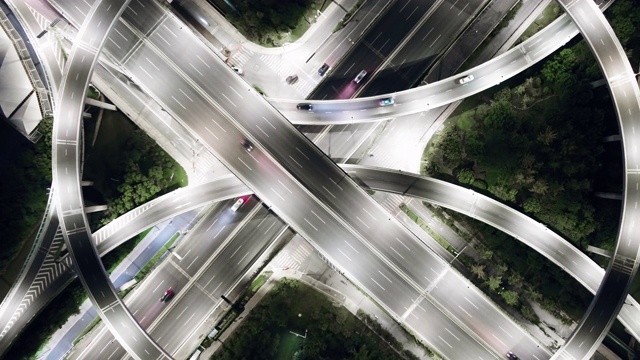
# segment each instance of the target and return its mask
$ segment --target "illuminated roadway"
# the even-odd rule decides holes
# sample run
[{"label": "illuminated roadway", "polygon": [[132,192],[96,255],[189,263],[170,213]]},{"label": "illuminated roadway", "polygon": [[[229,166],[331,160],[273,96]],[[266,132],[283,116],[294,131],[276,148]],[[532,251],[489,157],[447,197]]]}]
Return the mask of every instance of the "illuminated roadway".
[{"label": "illuminated roadway", "polygon": [[631,282],[637,271],[640,246],[640,232],[635,227],[635,223],[640,217],[638,206],[640,199],[640,153],[637,146],[640,141],[635,128],[640,125],[640,90],[626,54],[609,23],[591,0],[559,0],[565,11],[573,18],[598,62],[607,80],[619,123],[622,140],[625,167],[624,190],[624,197],[617,243],[604,279],[594,299],[577,328],[552,359],[585,359],[593,354],[607,333],[627,296]]},{"label": "illuminated roadway", "polygon": [[81,171],[82,143],[80,133],[84,101],[93,67],[109,32],[115,22],[126,7],[128,0],[111,0],[102,2],[97,0],[87,14],[77,35],[67,62],[56,104],[53,137],[52,165],[53,169],[53,188],[58,189],[55,194],[58,216],[65,241],[68,246],[80,279],[96,310],[119,341],[131,355],[138,359],[151,359],[170,358],[140,327],[119,298],[92,243],[91,235],[85,213],[80,183]]},{"label": "illuminated roadway", "polygon": [[[316,189],[316,196],[319,196],[317,197],[322,198],[323,196],[320,194],[324,193],[319,189]],[[330,196],[325,194],[324,196],[325,197],[324,201],[330,203],[331,203],[331,199],[327,198]],[[257,138],[263,137],[258,134],[256,135],[257,130],[254,129],[254,136]],[[365,233],[367,232],[361,227],[363,226],[358,226],[360,229],[360,231],[358,232]],[[339,213],[339,209],[337,209],[336,209],[335,205],[333,210],[338,213]],[[281,156],[281,158],[286,158],[286,156],[282,156],[282,151],[279,151]],[[355,191],[353,193],[357,198],[358,193],[359,192]],[[333,164],[326,164],[328,168],[331,168],[331,165]],[[289,151],[288,154],[295,154],[295,152],[293,152]],[[236,163],[237,166],[241,167],[241,165],[240,163]],[[240,162],[246,165],[247,164],[243,162],[245,161],[240,160]],[[349,221],[349,223],[353,225],[354,223],[353,221]],[[185,98],[189,98],[189,96],[185,94]],[[242,117],[234,117],[236,120]],[[186,99],[182,97],[181,97],[184,102]],[[368,210],[363,208],[363,209],[366,213],[367,211]],[[278,152],[278,149],[272,149],[277,151],[274,152]],[[292,168],[290,165],[289,170],[292,170]],[[363,236],[368,239],[370,238],[367,236]],[[227,100],[228,100],[233,103],[228,97]],[[374,207],[370,209],[374,210],[376,208]],[[270,136],[265,133],[265,136],[266,134],[268,138]],[[322,185],[324,188],[326,191],[326,187],[323,186],[325,185]],[[274,198],[275,194],[270,197]],[[356,220],[356,219],[352,217],[352,220]],[[180,101],[176,100],[177,103],[180,103],[178,102]],[[299,149],[298,147],[298,151],[302,151]],[[292,157],[292,155],[289,155],[289,157]],[[331,184],[327,183],[325,184],[329,185]],[[357,216],[355,217],[359,219],[359,217]],[[251,90],[247,90],[250,92],[251,92]],[[185,119],[185,117],[181,117],[184,119]],[[320,187],[318,186],[316,186],[316,188]],[[303,219],[307,221],[309,220],[305,219]],[[348,181],[343,181],[346,182],[350,182]],[[351,230],[355,230],[353,229],[348,229]],[[233,88],[231,89],[235,91]],[[240,97],[242,98],[241,94]],[[254,160],[256,160],[255,157]],[[303,227],[305,226],[303,225],[302,225]],[[636,88],[637,90],[637,85]],[[292,165],[294,164],[289,164]],[[363,220],[362,222],[364,223]],[[376,249],[371,249],[374,250]],[[225,83],[227,83],[226,81]],[[201,84],[200,86],[202,86]],[[261,128],[260,130],[262,130]],[[293,150],[292,148],[291,150]],[[249,155],[251,155],[250,153]],[[298,166],[300,166],[299,164]],[[293,168],[295,168],[294,166]],[[267,188],[266,190],[268,190]],[[339,208],[339,206],[337,207]],[[183,92],[184,94],[184,91]],[[175,101],[175,98],[174,99]],[[226,153],[226,150],[225,151]],[[295,160],[294,161],[295,163]],[[365,225],[366,227],[366,224]]]},{"label": "illuminated roadway", "polygon": [[[451,321],[438,310],[437,299],[428,294],[432,281],[438,281],[446,272],[455,280],[467,283],[459,274],[451,274],[446,264],[427,249],[397,221],[392,218],[323,154],[319,151],[251,88],[223,64],[200,43],[182,41],[194,36],[188,31],[180,29],[181,24],[170,16],[150,24],[140,23],[134,12],[153,13],[149,3],[143,10],[133,1],[134,10],[127,9],[114,33],[122,37],[118,46],[108,43],[105,47],[117,61],[123,62],[132,73],[135,81],[159,99],[165,109],[184,122],[240,179],[251,185],[254,191],[297,231],[313,243],[374,297],[398,318],[408,316],[408,309],[425,308],[446,320],[451,335],[443,335],[434,329],[419,328],[430,345],[449,357],[470,358],[471,354],[488,358],[495,356],[473,338],[471,331],[459,328],[470,322],[468,317]],[[510,333],[522,333],[516,324],[504,315],[487,320],[504,322],[503,326]],[[530,337],[523,335],[521,346],[531,347],[531,353],[540,352],[542,357],[549,356]],[[250,130],[255,148],[250,154],[240,144]],[[487,334],[480,335],[494,347],[506,350],[499,339]],[[136,33],[147,34],[148,42],[135,42]],[[360,209],[342,210],[354,203],[362,204]],[[228,84],[230,92],[221,93],[219,84]],[[266,151],[260,144],[266,143],[268,138],[270,144],[277,144]],[[390,246],[385,239],[396,239],[398,245]],[[302,187],[298,179],[311,184],[309,189]],[[187,45],[190,61],[183,61]],[[124,44],[135,51],[120,51]],[[251,101],[252,107],[235,105],[246,102]],[[225,101],[226,112],[216,105]],[[466,344],[452,349],[449,344]],[[411,327],[414,316],[405,322]],[[73,18],[71,6],[66,13]],[[288,173],[280,164],[287,166]],[[314,167],[303,167],[312,163]]]}]

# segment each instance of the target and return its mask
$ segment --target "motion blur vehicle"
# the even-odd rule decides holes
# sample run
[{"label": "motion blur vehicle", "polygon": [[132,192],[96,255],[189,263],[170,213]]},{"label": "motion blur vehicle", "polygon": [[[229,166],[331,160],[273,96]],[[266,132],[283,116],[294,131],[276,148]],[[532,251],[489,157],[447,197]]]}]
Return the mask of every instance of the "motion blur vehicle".
[{"label": "motion blur vehicle", "polygon": [[248,139],[244,139],[241,144],[248,152],[251,152],[254,148],[252,144]]},{"label": "motion blur vehicle", "polygon": [[512,360],[519,360],[521,359],[512,352],[510,351],[506,354],[507,358],[507,359]]},{"label": "motion blur vehicle", "polygon": [[246,201],[242,198],[238,198],[236,202],[234,204],[231,209],[232,212],[236,212],[244,203]]},{"label": "motion blur vehicle", "polygon": [[354,82],[356,83],[360,83],[365,76],[366,76],[367,72],[366,70],[363,70],[355,77]]},{"label": "motion blur vehicle", "polygon": [[235,71],[237,74],[242,75],[243,75],[243,70],[239,67],[235,65],[230,65],[231,69]]},{"label": "motion blur vehicle", "polygon": [[161,297],[160,300],[160,302],[166,302],[170,300],[173,297],[174,293],[172,289],[173,288],[168,288]]},{"label": "motion blur vehicle", "polygon": [[307,104],[301,103],[303,104],[298,104],[297,107],[298,110],[304,110],[309,111],[313,110],[313,105],[309,104]]},{"label": "motion blur vehicle", "polygon": [[325,63],[319,68],[318,73],[322,78],[326,73],[327,73],[330,68],[331,67],[327,64]]},{"label": "motion blur vehicle", "polygon": [[460,84],[465,84],[470,82],[474,80],[474,76],[472,75],[468,75],[466,76],[461,78],[456,81]]},{"label": "motion blur vehicle", "polygon": [[379,103],[380,106],[384,106],[393,105],[395,102],[393,98],[387,98],[380,100]]}]

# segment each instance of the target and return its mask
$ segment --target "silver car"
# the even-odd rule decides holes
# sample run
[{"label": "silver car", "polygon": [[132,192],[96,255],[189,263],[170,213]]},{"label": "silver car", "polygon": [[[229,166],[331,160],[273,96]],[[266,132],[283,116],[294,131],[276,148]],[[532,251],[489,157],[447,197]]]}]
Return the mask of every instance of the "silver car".
[{"label": "silver car", "polygon": [[356,83],[360,83],[362,79],[366,76],[367,72],[366,70],[363,70],[355,77],[354,82]]},{"label": "silver car", "polygon": [[465,84],[470,82],[474,80],[474,76],[472,75],[468,75],[466,76],[461,78],[456,81],[460,84]]}]

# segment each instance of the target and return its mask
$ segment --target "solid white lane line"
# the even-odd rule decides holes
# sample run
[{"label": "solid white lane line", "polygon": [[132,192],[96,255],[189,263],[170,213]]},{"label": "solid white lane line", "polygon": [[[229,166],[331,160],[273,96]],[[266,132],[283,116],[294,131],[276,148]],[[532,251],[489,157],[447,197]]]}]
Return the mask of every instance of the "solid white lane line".
[{"label": "solid white lane line", "polygon": [[229,86],[230,89],[234,92],[242,99],[243,99],[243,96],[234,89],[233,87]]},{"label": "solid white lane line", "polygon": [[355,217],[364,225],[369,229],[370,227],[361,219],[357,216]]},{"label": "solid white lane line", "polygon": [[378,269],[379,274],[381,275],[387,280],[391,283],[393,282],[385,275],[380,271]]},{"label": "solid white lane line", "polygon": [[378,283],[375,279],[371,278],[370,279],[384,291],[386,291],[386,289]]},{"label": "solid white lane line", "polygon": [[256,124],[256,127],[265,135],[269,138],[270,137],[264,130],[260,128],[260,126]]},{"label": "solid white lane line", "polygon": [[188,64],[194,69],[194,70],[200,74],[200,76],[204,76],[203,73],[202,73],[191,63]]},{"label": "solid white lane line", "polygon": [[227,99],[233,106],[237,108],[237,105],[230,100],[224,93],[221,93],[222,96],[226,98],[224,99]]},{"label": "solid white lane line", "polygon": [[351,244],[350,245],[348,241],[344,240],[344,241],[351,249],[357,253],[359,253]]},{"label": "solid white lane line", "polygon": [[299,163],[290,155],[289,154],[289,158],[294,162],[301,168],[304,168],[299,164],[301,163]]},{"label": "solid white lane line", "polygon": [[226,133],[226,130],[218,123],[213,119],[210,120],[217,125],[220,129]]},{"label": "solid white lane line", "polygon": [[244,164],[248,169],[252,171],[252,168],[247,165],[242,159],[238,158],[238,160]]},{"label": "solid white lane line", "polygon": [[194,100],[190,97],[180,88],[179,87],[179,91],[192,102],[194,102]]},{"label": "solid white lane line", "polygon": [[337,250],[350,261],[351,261],[353,260],[349,258],[342,250],[338,248]]},{"label": "solid white lane line", "polygon": [[439,340],[441,340],[447,345],[451,348],[453,348],[451,345],[440,336],[437,337],[441,339]]},{"label": "solid white lane line", "polygon": [[210,68],[210,65],[206,62],[198,55],[195,56],[204,64],[209,68]]},{"label": "solid white lane line", "polygon": [[465,310],[465,309],[458,305],[458,307],[470,317],[473,318],[473,316]]},{"label": "solid white lane line", "polygon": [[243,245],[240,245],[231,255],[229,258],[230,259],[234,257],[237,252],[241,249]]},{"label": "solid white lane line", "polygon": [[319,220],[325,224],[327,223],[321,218],[312,210],[311,211]]},{"label": "solid white lane line", "polygon": [[276,129],[276,127],[264,117],[261,117],[274,129]]},{"label": "solid white lane line", "polygon": [[333,198],[336,198],[336,196],[331,193],[326,187],[322,186],[324,190],[328,192]]},{"label": "solid white lane line", "polygon": [[466,297],[464,297],[467,302],[468,302],[477,309],[479,309],[477,306]]},{"label": "solid white lane line", "polygon": [[393,251],[404,260],[405,258],[397,251],[392,247],[390,245],[390,249]]},{"label": "solid white lane line", "polygon": [[277,181],[288,191],[292,194],[292,191],[279,180]]},{"label": "solid white lane line", "polygon": [[447,328],[445,326],[445,330],[449,333],[455,338],[459,341],[461,341],[460,338],[459,338],[454,334]]},{"label": "solid white lane line", "polygon": [[296,146],[296,150],[304,157],[308,160],[311,160],[297,147]]},{"label": "solid white lane line", "polygon": [[226,226],[225,224],[214,236],[213,238],[215,239],[224,229]]},{"label": "solid white lane line", "polygon": [[309,221],[305,218],[303,218],[307,223],[317,231],[319,230]]},{"label": "solid white lane line", "polygon": [[164,281],[164,278],[157,286],[153,291],[154,292],[159,288]]},{"label": "solid white lane line", "polygon": [[277,192],[272,188],[270,189],[279,197],[284,201],[285,199]]}]

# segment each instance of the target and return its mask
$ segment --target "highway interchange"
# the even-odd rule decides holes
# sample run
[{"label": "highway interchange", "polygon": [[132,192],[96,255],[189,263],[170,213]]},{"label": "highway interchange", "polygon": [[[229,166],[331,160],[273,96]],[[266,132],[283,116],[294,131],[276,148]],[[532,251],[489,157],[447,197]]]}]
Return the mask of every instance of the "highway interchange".
[{"label": "highway interchange", "polygon": [[[233,126],[223,127],[222,124],[215,123],[226,132],[230,132],[234,131],[236,135],[231,135],[225,134],[229,139],[225,139],[226,144],[216,144],[214,147],[212,143],[221,141],[211,132],[207,142],[212,150],[220,149],[224,149],[225,155],[229,152],[228,148],[240,148],[232,154],[239,160],[239,162],[234,159],[229,160],[232,166],[243,179],[257,189],[256,191],[264,201],[265,200],[276,209],[280,209],[284,207],[291,207],[296,208],[295,204],[286,204],[277,199],[281,195],[267,184],[260,184],[258,179],[252,176],[253,169],[248,164],[252,165],[263,173],[276,172],[282,174],[280,179],[284,182],[289,182],[293,185],[300,185],[295,180],[301,181],[305,183],[312,183],[310,187],[315,188],[314,193],[315,197],[310,197],[310,203],[319,198],[324,203],[329,204],[331,210],[324,207],[315,208],[319,212],[311,211],[316,217],[322,221],[330,221],[331,211],[339,216],[338,223],[334,226],[346,225],[339,221],[346,219],[348,224],[351,224],[351,228],[347,228],[357,233],[351,236],[361,234],[361,236],[374,244],[374,250],[379,251],[377,248],[385,247],[382,241],[375,243],[374,238],[369,236],[370,232],[365,229],[372,225],[371,223],[367,224],[363,219],[368,215],[374,218],[373,214],[381,214],[380,209],[373,204],[369,204],[365,210],[364,204],[366,204],[366,195],[362,191],[358,191],[357,186],[346,179],[340,171],[336,171],[336,168],[326,161],[326,158],[309,148],[309,144],[305,143],[304,139],[297,139],[297,143],[288,149],[284,148],[265,147],[270,153],[257,152],[259,149],[249,155],[241,149],[239,143],[243,137]],[[225,107],[228,112],[240,114],[232,116],[234,120],[243,125],[245,130],[252,130],[252,140],[254,140],[254,144],[264,144],[278,138],[278,133],[269,131],[269,126],[274,127],[272,124],[278,124],[282,126],[279,130],[288,130],[292,128],[281,121],[284,119],[273,113],[269,114],[269,119],[264,118],[266,122],[259,122],[256,124],[248,121],[243,123],[241,117],[245,117],[252,114],[238,110],[231,111],[228,106],[237,106],[231,99],[238,101],[244,98],[238,90],[245,90],[250,94],[244,94],[260,99],[248,89],[246,84],[239,83],[237,78],[233,78],[232,72],[230,77],[225,77],[229,71],[225,66],[215,65],[219,67],[221,73],[219,79],[215,79],[222,83],[229,84],[236,83],[236,89],[230,88],[232,92],[236,92],[237,97],[231,93],[222,94],[223,98],[210,99],[206,99],[215,106],[218,103],[224,103],[226,99]],[[167,88],[168,81],[165,79],[163,84],[161,80],[154,79],[151,73],[155,74],[159,73],[166,74],[170,73],[174,71],[175,65],[178,61],[174,60],[173,68],[165,65],[161,55],[159,56],[157,49],[162,49],[162,54],[167,54],[169,48],[161,43],[164,42],[168,43],[171,33],[178,33],[179,29],[176,27],[170,29],[166,22],[161,25],[166,27],[168,31],[163,33],[163,30],[159,30],[157,34],[156,40],[149,51],[146,45],[140,45],[140,49],[132,58],[126,59],[127,65],[134,70],[138,67],[139,76],[148,75],[151,79],[145,79],[145,86],[149,88],[155,87],[159,89],[163,87]],[[201,97],[199,100],[206,103],[205,98],[208,94],[213,94],[213,90],[206,83],[198,81],[198,77],[196,73],[187,69],[183,68],[178,70],[183,72],[182,76],[171,79],[171,83],[179,84],[184,83],[187,79],[196,83],[199,91],[194,91],[190,88],[193,87],[193,83],[184,85],[184,91],[181,86],[177,86],[181,93],[175,97],[171,94],[163,94],[161,90],[155,93],[160,93],[159,97],[164,100],[165,105],[173,104],[169,107],[179,118],[186,119],[195,117],[194,115],[205,113],[208,110],[204,110],[205,106],[201,109],[196,109],[192,103],[189,107],[190,113],[182,103],[183,102],[189,104],[189,101],[195,103],[194,99]],[[347,204],[331,198],[334,196],[330,190],[344,192],[343,187],[348,189],[352,200],[339,200],[349,203],[363,203],[363,212],[345,214],[344,212],[340,213],[341,207]],[[283,174],[282,173],[282,168],[268,164],[270,160],[273,163],[271,156],[283,159],[291,158],[294,161],[287,168],[291,173],[296,174],[294,179]],[[294,214],[290,219],[285,218],[289,224],[296,224],[295,228],[298,232],[298,228],[307,229],[301,233],[313,234],[314,225],[306,218],[298,218],[296,222],[291,222],[296,218]],[[324,167],[321,171],[314,173],[317,169],[309,169],[301,170],[296,168],[296,164],[299,168],[304,169],[302,164],[306,164],[305,160],[309,161],[311,157],[322,162]],[[415,269],[403,268],[400,273],[411,278],[406,282],[417,281],[419,272],[412,275],[415,271],[421,271]],[[191,124],[192,128],[197,129],[194,132],[202,136],[204,132],[209,130],[206,126],[199,124]],[[315,179],[320,179],[319,174],[333,174],[334,177],[330,177],[328,181],[321,182]],[[393,254],[387,251],[383,257],[388,259],[392,259],[398,262],[399,258],[394,258]],[[429,285],[427,283],[418,283],[413,286],[421,289]],[[373,279],[373,283],[369,282],[369,286],[367,288],[371,287],[375,288],[376,284],[381,287],[379,282]],[[294,187],[285,186],[284,188],[293,193]],[[407,237],[407,244],[414,244],[413,239]],[[204,66],[213,67],[214,63],[207,63],[203,61]],[[146,34],[144,25],[137,30]],[[334,255],[338,256],[342,255],[347,256],[344,253],[340,254],[333,251]],[[215,108],[222,113],[220,117],[224,117],[224,111]],[[207,71],[201,64],[200,71]],[[299,193],[299,196],[310,195],[312,194]],[[202,53],[203,58],[207,58],[207,53]],[[407,236],[400,231],[398,236]],[[157,69],[150,70],[149,64]],[[383,279],[378,277],[377,280],[384,283]],[[401,283],[403,279],[393,279]],[[397,313],[402,313],[401,309],[396,309]],[[267,195],[263,197],[263,193],[267,194],[271,193],[271,196]],[[321,218],[318,214],[327,214]],[[120,34],[125,38],[131,34],[124,35]],[[259,113],[270,113],[264,110]],[[153,40],[155,33],[149,38]],[[304,225],[306,221],[311,227]],[[428,253],[426,253],[420,256],[428,256]],[[323,225],[316,223],[317,227]],[[279,191],[285,191],[281,187]],[[356,225],[359,221],[362,225]],[[304,154],[303,150],[309,151]],[[189,65],[195,68],[194,64]],[[152,84],[157,81],[159,84]],[[248,170],[243,169],[243,166],[247,168]],[[437,263],[437,259],[432,261]],[[358,243],[354,243],[349,246],[351,246]],[[124,17],[126,19],[126,11]],[[199,73],[198,69],[194,69]],[[270,109],[266,106],[266,110]],[[197,126],[205,126],[199,128]],[[264,165],[265,169],[261,169]],[[411,254],[403,254],[408,256]],[[299,154],[302,154],[301,158]]]}]

